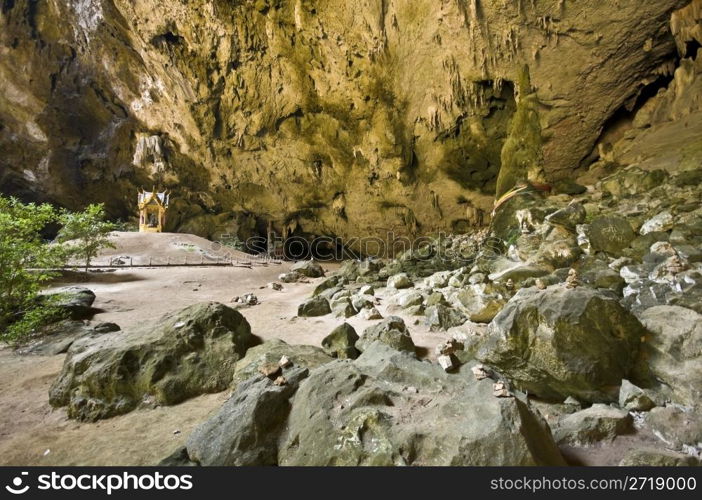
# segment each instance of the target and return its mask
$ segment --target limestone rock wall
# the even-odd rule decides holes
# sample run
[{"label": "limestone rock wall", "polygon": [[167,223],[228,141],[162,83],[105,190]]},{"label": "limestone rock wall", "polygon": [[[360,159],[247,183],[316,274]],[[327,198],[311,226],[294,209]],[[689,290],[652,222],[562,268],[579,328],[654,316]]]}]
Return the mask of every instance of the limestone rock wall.
[{"label": "limestone rock wall", "polygon": [[[671,32],[671,14],[691,3],[687,0],[619,0],[605,3],[561,0],[299,0],[0,0],[0,191],[77,207],[89,201],[105,201],[113,217],[126,217],[132,214],[136,188],[157,184],[174,190],[171,227],[207,225],[212,218],[246,219],[240,232],[258,231],[264,220],[274,220],[276,228],[347,237],[381,234],[390,229],[400,234],[464,230],[475,222],[475,208],[491,209],[504,144],[520,99],[518,76],[528,69],[539,122],[544,174],[548,181],[569,176],[589,156],[609,117],[659,76],[674,71],[679,46]],[[690,34],[694,28],[678,19],[672,29]],[[141,153],[158,144],[159,155]]]}]

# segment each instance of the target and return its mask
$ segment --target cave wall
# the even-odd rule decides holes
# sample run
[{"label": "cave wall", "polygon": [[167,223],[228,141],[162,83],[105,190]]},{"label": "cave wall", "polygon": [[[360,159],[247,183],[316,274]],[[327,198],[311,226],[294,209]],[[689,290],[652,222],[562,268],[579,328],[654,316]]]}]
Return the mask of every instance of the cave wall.
[{"label": "cave wall", "polygon": [[[104,201],[114,217],[128,217],[133,211],[136,188],[157,185],[173,190],[172,227],[213,235],[213,226],[232,220],[232,230],[253,231],[265,220],[274,220],[277,228],[345,237],[396,234],[423,234],[475,225],[476,208],[490,212],[505,145],[523,140],[510,126],[524,94],[517,81],[526,67],[530,77],[530,106],[539,122],[538,169],[549,182],[571,176],[590,156],[608,118],[656,79],[675,70],[679,46],[671,32],[671,13],[691,3],[686,0],[619,0],[605,3],[560,0],[361,0],[351,3],[335,0],[0,0],[0,191],[28,198],[47,199],[75,208],[91,201]],[[135,153],[149,136],[160,144],[161,159]],[[687,32],[694,29],[677,20],[674,29]]]}]

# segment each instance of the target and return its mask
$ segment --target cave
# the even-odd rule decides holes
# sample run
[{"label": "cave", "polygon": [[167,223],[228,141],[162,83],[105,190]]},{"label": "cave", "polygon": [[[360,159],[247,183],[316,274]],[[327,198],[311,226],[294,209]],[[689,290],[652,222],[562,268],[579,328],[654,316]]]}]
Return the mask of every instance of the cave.
[{"label": "cave", "polygon": [[[0,462],[12,476],[5,489],[20,496],[45,471],[59,470],[65,491],[73,471],[85,479],[95,467],[141,466],[140,474],[109,474],[112,497],[135,495],[152,478],[150,493],[184,496],[256,490],[275,497],[327,488],[317,477],[333,466],[348,484],[366,484],[364,473],[393,480],[391,467],[411,466],[416,481],[375,481],[393,496],[462,495],[467,483],[475,496],[557,494],[566,488],[511,488],[522,479],[571,485],[590,477],[630,484],[634,478],[662,494],[693,489],[702,456],[702,66],[699,60],[702,0],[626,0],[595,2],[560,0],[481,1],[203,0],[0,0],[0,408]],[[422,480],[423,470],[441,466],[450,481]]]}]

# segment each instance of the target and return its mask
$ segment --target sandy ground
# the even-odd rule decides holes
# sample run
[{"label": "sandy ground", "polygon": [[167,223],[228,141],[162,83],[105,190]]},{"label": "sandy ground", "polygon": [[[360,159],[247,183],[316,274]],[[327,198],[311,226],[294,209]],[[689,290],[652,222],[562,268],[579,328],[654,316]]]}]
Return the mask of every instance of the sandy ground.
[{"label": "sandy ground", "polygon": [[[197,397],[177,406],[140,410],[96,423],[80,423],[67,419],[64,409],[52,409],[48,403],[48,389],[61,370],[64,356],[19,355],[8,348],[0,348],[0,465],[151,465],[168,455],[184,442],[191,430],[222,404],[228,394],[222,393]],[[345,320],[329,315],[318,318],[300,318],[296,316],[297,306],[308,297],[321,278],[306,283],[285,284],[283,291],[275,291],[265,286],[290,267],[288,263],[259,265],[250,268],[228,267],[127,268],[109,272],[71,273],[54,287],[78,284],[90,288],[98,296],[93,306],[101,311],[93,317],[93,322],[112,321],[125,330],[142,323],[156,321],[165,313],[181,309],[196,302],[215,301],[230,304],[234,297],[250,292],[256,293],[261,304],[240,310],[251,324],[253,333],[264,339],[279,338],[289,343],[319,345],[324,336]],[[136,261],[151,256],[158,258],[207,254],[212,244],[206,240],[191,235],[121,233],[115,240],[118,248],[105,253],[98,261],[114,256],[130,256]],[[433,333],[410,317],[404,317],[421,354],[431,354],[435,345],[449,337],[447,333]],[[360,332],[374,322],[354,317],[346,320]],[[381,304],[377,308],[386,316],[386,307]],[[331,272],[336,265],[323,265]]]},{"label": "sandy ground", "polygon": [[[137,410],[128,414],[94,423],[81,423],[67,419],[65,409],[52,409],[48,402],[48,389],[61,370],[65,356],[21,355],[6,347],[0,349],[0,465],[153,465],[182,445],[193,428],[218,409],[228,396],[228,392],[199,396],[176,406]],[[307,283],[285,284],[283,291],[275,291],[265,286],[290,267],[289,263],[269,264],[250,267],[213,267],[127,268],[110,272],[70,273],[53,288],[75,284],[93,289],[97,296],[94,307],[100,310],[91,322],[112,321],[126,330],[146,322],[156,322],[164,314],[197,302],[214,301],[230,304],[234,297],[251,292],[256,294],[261,304],[240,310],[251,324],[253,333],[264,339],[279,338],[291,344],[319,345],[324,336],[345,320],[331,315],[318,318],[300,318],[296,316],[298,305],[306,299],[321,279],[311,280]],[[129,256],[136,260],[150,257],[179,259],[186,255],[206,255],[212,243],[191,235],[144,235],[123,233],[116,238],[117,248],[105,253],[99,260],[115,256]],[[572,465],[616,465],[627,450],[636,446],[656,443],[653,436],[639,433],[620,437],[612,443],[587,449],[569,448],[562,450]],[[383,315],[396,314],[404,318],[421,356],[432,357],[435,345],[450,337],[448,332],[432,333],[417,319],[389,309],[384,305],[390,292],[380,288],[377,292],[382,301],[377,307]],[[346,320],[360,333],[373,322],[353,317]],[[322,265],[329,271],[334,271],[336,264]]]}]

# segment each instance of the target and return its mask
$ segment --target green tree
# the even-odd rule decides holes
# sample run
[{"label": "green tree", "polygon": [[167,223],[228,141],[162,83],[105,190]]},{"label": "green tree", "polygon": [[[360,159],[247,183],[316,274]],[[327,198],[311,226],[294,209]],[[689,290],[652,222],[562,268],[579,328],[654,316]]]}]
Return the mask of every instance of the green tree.
[{"label": "green tree", "polygon": [[18,199],[0,196],[0,331],[4,331],[6,327],[36,305],[34,300],[44,283],[56,275],[54,270],[65,262],[67,256],[63,248],[57,245],[51,245],[42,237],[41,232],[49,224],[57,220],[57,214],[53,207],[47,204],[23,204]]},{"label": "green tree", "polygon": [[85,260],[85,271],[87,272],[92,259],[98,255],[99,251],[105,248],[116,248],[110,239],[109,233],[115,230],[116,225],[105,220],[104,204],[91,204],[83,212],[72,212],[65,210],[61,212],[58,219],[62,227],[56,240],[63,243],[70,242],[68,247],[73,255]]}]

